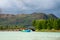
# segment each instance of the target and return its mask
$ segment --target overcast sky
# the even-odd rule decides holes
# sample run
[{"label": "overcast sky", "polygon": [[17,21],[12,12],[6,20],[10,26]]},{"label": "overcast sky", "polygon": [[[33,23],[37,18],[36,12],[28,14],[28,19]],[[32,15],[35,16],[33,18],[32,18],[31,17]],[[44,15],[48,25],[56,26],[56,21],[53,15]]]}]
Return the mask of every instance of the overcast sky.
[{"label": "overcast sky", "polygon": [[21,13],[26,13],[39,12],[52,13],[58,16],[60,16],[60,0],[0,0],[0,8],[1,8],[3,12],[8,13],[16,13],[14,14]]}]

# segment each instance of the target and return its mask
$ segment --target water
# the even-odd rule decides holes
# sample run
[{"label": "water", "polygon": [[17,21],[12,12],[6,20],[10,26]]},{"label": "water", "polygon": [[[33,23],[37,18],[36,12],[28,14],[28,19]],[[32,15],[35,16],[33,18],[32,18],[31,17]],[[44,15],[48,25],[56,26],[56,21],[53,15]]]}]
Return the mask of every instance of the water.
[{"label": "water", "polygon": [[60,32],[14,32],[10,31],[12,32],[0,32],[0,40],[60,40]]}]

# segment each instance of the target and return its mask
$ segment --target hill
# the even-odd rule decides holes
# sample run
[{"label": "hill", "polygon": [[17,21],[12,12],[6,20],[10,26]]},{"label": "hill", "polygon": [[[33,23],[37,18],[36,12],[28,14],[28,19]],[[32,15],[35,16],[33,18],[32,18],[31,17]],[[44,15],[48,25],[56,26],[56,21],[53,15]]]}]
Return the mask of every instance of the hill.
[{"label": "hill", "polygon": [[17,15],[9,14],[0,14],[0,25],[20,25],[31,26],[32,24],[33,19],[34,20],[43,19],[47,19],[52,18],[56,19],[59,18],[54,15],[55,14],[50,14],[40,13],[34,13],[30,14],[15,14]]}]

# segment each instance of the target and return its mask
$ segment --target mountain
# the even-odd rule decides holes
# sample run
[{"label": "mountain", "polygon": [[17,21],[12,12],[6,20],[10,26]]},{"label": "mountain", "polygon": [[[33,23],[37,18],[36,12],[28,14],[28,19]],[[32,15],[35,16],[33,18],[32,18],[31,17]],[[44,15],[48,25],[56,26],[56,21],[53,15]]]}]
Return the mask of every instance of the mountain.
[{"label": "mountain", "polygon": [[57,17],[53,14],[49,14],[48,16],[49,18],[53,18],[57,19],[59,17]]},{"label": "mountain", "polygon": [[17,15],[9,14],[0,14],[0,25],[10,25],[8,24],[13,25],[23,25],[28,26],[32,25],[32,21],[35,20],[41,19],[45,19],[52,18],[50,17],[57,19],[55,18],[59,18],[57,17],[53,14],[49,14],[41,13],[33,13],[31,14],[15,14]]}]

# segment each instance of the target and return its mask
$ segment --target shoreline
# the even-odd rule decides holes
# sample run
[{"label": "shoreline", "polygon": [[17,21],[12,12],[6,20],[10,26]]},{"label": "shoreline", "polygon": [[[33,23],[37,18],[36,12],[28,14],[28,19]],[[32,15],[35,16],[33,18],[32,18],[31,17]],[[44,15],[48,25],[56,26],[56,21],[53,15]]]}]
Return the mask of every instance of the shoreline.
[{"label": "shoreline", "polygon": [[36,32],[60,32],[60,30],[45,30],[41,29],[43,30],[36,30]]},{"label": "shoreline", "polygon": [[[35,31],[31,31],[34,32],[60,32],[60,30],[37,30]],[[15,31],[11,30],[0,30],[0,32],[21,32],[23,31],[13,30]]]}]

